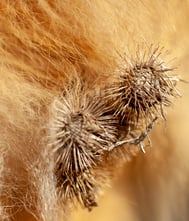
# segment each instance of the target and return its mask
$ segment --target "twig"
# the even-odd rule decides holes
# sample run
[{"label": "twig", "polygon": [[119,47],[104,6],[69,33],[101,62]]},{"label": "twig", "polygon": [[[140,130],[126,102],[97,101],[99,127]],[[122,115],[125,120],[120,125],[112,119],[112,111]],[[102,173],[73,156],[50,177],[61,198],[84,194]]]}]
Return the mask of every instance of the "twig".
[{"label": "twig", "polygon": [[114,150],[113,149],[118,147],[124,144],[135,145],[140,145],[141,150],[145,153],[143,142],[143,141],[148,135],[152,129],[156,120],[159,118],[157,117],[155,117],[152,121],[147,127],[145,132],[142,133],[142,134],[135,138],[119,141],[114,144],[108,148],[108,151]]}]

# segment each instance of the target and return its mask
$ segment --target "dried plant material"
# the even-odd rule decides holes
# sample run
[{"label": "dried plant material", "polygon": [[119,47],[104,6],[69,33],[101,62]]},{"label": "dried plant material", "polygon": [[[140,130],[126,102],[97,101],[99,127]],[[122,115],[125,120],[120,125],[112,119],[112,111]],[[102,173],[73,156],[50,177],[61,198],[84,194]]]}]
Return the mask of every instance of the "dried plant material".
[{"label": "dried plant material", "polygon": [[[97,194],[101,181],[102,180],[107,182],[107,177],[104,179],[105,170],[108,169],[109,162],[108,161],[112,159],[110,152],[116,148],[121,147],[125,144],[130,145],[138,145],[142,147],[144,139],[146,138],[151,130],[156,119],[147,127],[146,132],[141,132],[140,130],[141,135],[131,139],[127,138],[131,136],[134,137],[136,133],[137,129],[128,133],[124,130],[128,128],[122,126],[118,118],[111,114],[112,110],[103,96],[97,96],[93,91],[93,94],[89,94],[81,85],[80,80],[76,79],[74,81],[70,82],[59,98],[55,99],[52,108],[52,121],[50,125],[50,140],[52,151],[54,155],[55,165],[55,175],[57,182],[57,189],[59,197],[63,200],[64,203],[69,202],[73,203],[76,199],[82,206],[87,208],[90,210],[97,205]],[[123,153],[128,154],[123,148]]]},{"label": "dried plant material", "polygon": [[[120,151],[124,154],[130,157],[133,151],[131,145],[139,146],[140,151],[145,152],[145,140],[147,137],[150,144],[148,136],[154,125],[154,124],[160,114],[165,119],[163,108],[171,104],[171,98],[177,95],[176,84],[177,78],[167,74],[174,69],[167,68],[163,62],[159,58],[161,51],[158,47],[153,49],[152,45],[147,53],[138,51],[135,59],[131,60],[123,58],[125,63],[123,67],[119,67],[116,76],[117,81],[106,87],[106,89],[99,88],[98,95],[93,91],[89,93],[78,78],[73,79],[69,82],[59,98],[55,99],[52,109],[53,114],[50,129],[50,140],[55,160],[55,174],[57,181],[57,186],[58,194],[64,202],[74,202],[76,198],[79,203],[90,210],[97,205],[96,197],[98,190],[100,177],[96,180],[97,170],[107,164],[108,166],[108,161],[115,157],[120,157]],[[102,169],[101,176],[103,176],[104,170]],[[146,130],[143,129],[146,124]]]},{"label": "dried plant material", "polygon": [[135,57],[131,59],[121,56],[122,63],[119,67],[116,72],[116,79],[115,83],[106,90],[106,96],[110,103],[113,108],[114,114],[120,117],[122,122],[123,122],[135,125],[138,121],[143,120],[147,122],[157,116],[161,116],[165,119],[164,112],[164,106],[169,106],[171,103],[171,98],[177,96],[178,93],[175,87],[178,80],[179,79],[175,76],[168,74],[173,71],[173,68],[167,67],[165,63],[161,60],[160,56],[162,53],[162,49],[158,47],[151,45],[148,50],[144,51],[138,50]]},{"label": "dried plant material", "polygon": [[54,101],[53,110],[53,119],[50,138],[55,156],[55,165],[56,163],[55,173],[57,180],[57,186],[59,194],[64,201],[69,201],[73,202],[75,197],[81,204],[81,205],[89,209],[97,205],[96,198],[96,192],[98,187],[98,183],[95,179],[93,170],[98,167],[101,162],[101,158],[106,150],[116,142],[117,138],[117,134],[116,121],[112,115],[107,115],[108,110],[99,97],[92,97],[83,90],[80,85],[76,83],[66,90],[59,98]]},{"label": "dried plant material", "polygon": [[149,134],[153,128],[154,124],[157,119],[157,118],[158,117],[154,118],[152,122],[148,125],[145,132],[143,132],[138,136],[134,138],[118,141],[113,145],[109,148],[109,152],[110,151],[116,148],[126,144],[129,145],[139,145],[142,151],[143,152],[145,153],[144,147],[144,143],[143,142]]}]

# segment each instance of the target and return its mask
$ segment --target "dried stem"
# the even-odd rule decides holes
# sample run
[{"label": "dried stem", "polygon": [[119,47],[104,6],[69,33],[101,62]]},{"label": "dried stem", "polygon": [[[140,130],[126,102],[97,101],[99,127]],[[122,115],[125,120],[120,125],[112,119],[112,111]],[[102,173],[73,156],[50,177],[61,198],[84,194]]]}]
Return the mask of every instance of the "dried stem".
[{"label": "dried stem", "polygon": [[137,137],[125,140],[118,141],[113,145],[110,147],[109,147],[108,151],[112,151],[112,150],[125,144],[130,145],[140,145],[142,151],[145,153],[145,151],[142,144],[144,140],[149,134],[153,128],[155,122],[158,118],[159,117],[155,117],[151,123],[147,126],[146,131],[142,133],[138,136]]}]

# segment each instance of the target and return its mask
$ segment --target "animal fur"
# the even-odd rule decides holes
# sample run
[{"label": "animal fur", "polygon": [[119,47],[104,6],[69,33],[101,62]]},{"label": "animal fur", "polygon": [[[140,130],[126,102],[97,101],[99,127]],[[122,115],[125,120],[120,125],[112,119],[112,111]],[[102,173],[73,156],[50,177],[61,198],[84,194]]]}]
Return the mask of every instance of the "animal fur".
[{"label": "animal fur", "polygon": [[[52,105],[56,99],[60,97],[70,79],[79,79],[85,90],[98,96],[106,85],[112,85],[118,65],[118,54],[125,54],[131,59],[136,53],[136,45],[144,45],[148,47],[152,43],[162,45],[172,52],[171,58],[177,56],[177,61],[169,66],[180,64],[176,72],[181,73],[183,78],[187,78],[188,65],[187,60],[189,46],[188,39],[187,21],[189,14],[189,9],[188,1],[158,1],[102,0],[91,1],[81,0],[66,1],[58,0],[0,0],[0,117],[1,121],[0,128],[0,168],[0,215],[1,220],[28,221],[38,220],[42,221],[69,220],[69,212],[72,206],[67,200],[61,199],[57,193],[57,186],[54,168],[56,167],[52,147],[49,142],[52,114]],[[156,127],[152,136],[153,148],[146,150],[146,154],[141,153],[132,146],[123,151],[119,151],[104,157],[108,170],[104,170],[103,165],[96,171],[96,179],[101,173],[103,185],[108,185],[108,177],[113,178],[113,174],[123,173],[120,179],[114,182],[116,187],[111,191],[109,199],[105,192],[105,200],[99,203],[99,207],[87,215],[80,211],[76,212],[75,220],[88,220],[87,216],[91,216],[90,220],[104,220],[104,214],[112,214],[108,220],[117,220],[120,216],[124,220],[136,221],[140,220],[175,221],[184,221],[189,219],[188,209],[188,145],[187,136],[188,104],[187,99],[176,102],[175,109],[169,116],[166,124],[167,129],[166,136],[163,128],[165,125]],[[120,207],[116,207],[115,203],[106,208],[107,202],[115,201]],[[132,162],[124,164],[125,159],[129,158]],[[187,91],[182,96],[187,97]],[[119,197],[124,194],[124,198]]]}]

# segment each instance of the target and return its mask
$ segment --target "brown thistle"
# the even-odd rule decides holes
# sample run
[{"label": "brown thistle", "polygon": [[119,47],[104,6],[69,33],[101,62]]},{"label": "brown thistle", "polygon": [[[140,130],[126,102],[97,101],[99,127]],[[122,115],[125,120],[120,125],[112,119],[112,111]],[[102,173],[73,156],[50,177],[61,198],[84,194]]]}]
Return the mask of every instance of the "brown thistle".
[{"label": "brown thistle", "polygon": [[101,163],[104,152],[117,141],[117,133],[116,122],[115,118],[111,115],[106,114],[108,111],[101,99],[94,96],[92,97],[85,92],[80,86],[76,84],[72,87],[68,88],[59,98],[55,100],[53,107],[53,120],[51,128],[51,142],[53,146],[56,167],[55,168],[55,174],[57,181],[57,189],[60,196],[64,202],[67,201],[74,202],[74,199],[77,199],[81,205],[89,209],[97,205],[96,198],[96,194],[99,184],[99,176],[96,182],[94,170],[98,168]]},{"label": "brown thistle", "polygon": [[161,116],[165,119],[164,112],[164,106],[169,106],[171,103],[171,98],[177,96],[178,92],[175,87],[178,80],[176,76],[173,76],[168,73],[173,72],[173,68],[167,67],[165,63],[159,58],[162,53],[162,49],[158,47],[151,46],[147,51],[138,51],[134,59],[129,59],[125,57],[121,57],[123,63],[116,72],[116,79],[113,85],[108,88],[105,93],[106,98],[111,105],[113,110],[114,114],[121,118],[121,122],[127,124],[134,125],[138,124],[139,121],[144,120],[145,122],[149,122],[157,116]]},{"label": "brown thistle", "polygon": [[148,53],[137,53],[136,57],[132,61],[123,57],[124,65],[119,67],[116,73],[116,81],[104,89],[100,88],[100,93],[90,92],[83,88],[79,79],[69,82],[67,89],[64,89],[60,97],[54,100],[52,111],[53,114],[50,129],[50,139],[54,155],[55,165],[55,174],[58,194],[63,201],[72,203],[76,200],[83,206],[90,210],[97,205],[97,195],[99,186],[104,182],[104,175],[108,166],[116,159],[120,160],[121,156],[127,155],[126,158],[132,156],[136,152],[132,145],[139,146],[144,153],[145,141],[153,127],[155,122],[160,115],[164,118],[164,106],[169,106],[171,103],[171,98],[178,95],[176,88],[177,77],[167,74],[174,70],[171,68],[167,68],[164,63],[160,59],[161,49],[150,47]]}]

